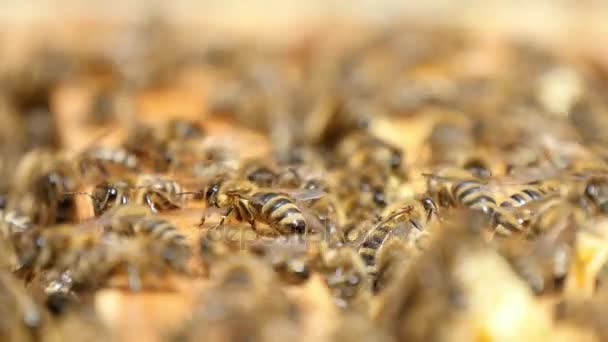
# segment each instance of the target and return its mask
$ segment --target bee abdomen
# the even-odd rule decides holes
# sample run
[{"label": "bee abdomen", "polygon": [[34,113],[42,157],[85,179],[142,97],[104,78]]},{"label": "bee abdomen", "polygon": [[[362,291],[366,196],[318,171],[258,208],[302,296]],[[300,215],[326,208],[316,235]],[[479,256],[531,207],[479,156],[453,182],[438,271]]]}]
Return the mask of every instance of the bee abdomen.
[{"label": "bee abdomen", "polygon": [[371,248],[376,249],[380,247],[388,234],[390,230],[387,226],[379,226],[370,233],[363,242],[361,246],[365,248]]},{"label": "bee abdomen", "polygon": [[271,225],[276,222],[277,225],[282,228],[281,230],[285,233],[304,233],[306,228],[306,224],[303,216],[298,207],[297,207],[292,203],[288,203],[278,208],[270,214],[270,220]]},{"label": "bee abdomen", "polygon": [[160,240],[177,244],[186,244],[186,237],[174,226],[170,223],[166,221],[157,219],[153,219],[151,220],[144,220],[137,224],[134,228],[135,234],[139,233],[144,235],[149,236],[154,239]]},{"label": "bee abdomen", "polygon": [[260,216],[264,219],[271,225],[275,225],[286,233],[304,233],[306,228],[306,223],[300,210],[291,199],[283,195],[276,193],[260,193],[255,195],[256,199],[262,206],[260,210]]},{"label": "bee abdomen", "polygon": [[365,239],[360,246],[358,251],[363,260],[367,266],[371,266],[375,265],[375,258],[377,250],[382,246],[387,237],[390,232],[390,227],[386,226],[379,226],[367,235]]},{"label": "bee abdomen", "polygon": [[480,210],[489,215],[495,214],[497,207],[495,199],[486,191],[483,189],[483,185],[476,181],[469,180],[467,181],[463,181],[457,184],[453,188],[453,194],[458,202],[465,206],[475,210]]},{"label": "bee abdomen", "polygon": [[516,207],[524,205],[528,203],[542,198],[544,193],[531,189],[525,189],[520,192],[514,194],[500,204],[501,207]]},{"label": "bee abdomen", "polygon": [[180,207],[178,204],[176,204],[168,194],[157,191],[147,191],[144,195],[142,199],[142,204],[146,205],[146,196],[151,203],[156,209],[163,210],[167,210],[176,209]]}]

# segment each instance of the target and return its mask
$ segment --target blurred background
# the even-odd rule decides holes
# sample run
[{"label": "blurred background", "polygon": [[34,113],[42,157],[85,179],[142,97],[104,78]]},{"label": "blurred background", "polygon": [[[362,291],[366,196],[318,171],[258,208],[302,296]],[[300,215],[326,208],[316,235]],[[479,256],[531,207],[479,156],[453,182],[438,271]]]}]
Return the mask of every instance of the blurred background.
[{"label": "blurred background", "polygon": [[608,46],[596,43],[604,40],[608,35],[608,2],[601,0],[508,1],[498,0],[439,0],[431,1],[367,0],[350,1],[332,0],[287,1],[283,0],[228,1],[212,0],[195,1],[189,0],[162,1],[130,0],[119,1],[45,0],[33,1],[5,0],[0,11],[0,40],[10,43],[1,45],[3,57],[1,63],[8,63],[12,56],[18,56],[33,38],[69,45],[77,45],[83,48],[94,46],[112,31],[108,25],[118,29],[118,35],[126,28],[135,26],[150,16],[159,16],[189,33],[188,38],[195,40],[203,34],[213,32],[283,42],[296,39],[322,27],[331,29],[354,22],[381,25],[397,22],[413,22],[436,23],[461,26],[475,30],[482,34],[516,36],[552,44],[557,44],[593,55],[599,59],[608,59]]},{"label": "blurred background", "polygon": [[0,10],[1,26],[3,30],[18,29],[49,35],[57,32],[44,30],[39,25],[51,27],[71,23],[91,23],[99,21],[109,21],[125,24],[131,23],[151,12],[161,13],[180,25],[201,27],[208,26],[245,34],[259,34],[285,38],[306,30],[311,27],[328,21],[352,19],[381,23],[391,19],[435,21],[456,23],[490,32],[509,32],[517,34],[528,34],[549,39],[561,39],[579,42],[608,34],[608,2],[601,0],[508,1],[500,0],[437,0],[433,1],[365,0],[351,1],[331,0],[289,1],[273,0],[233,1],[205,0],[201,1],[184,0],[166,1],[127,0],[123,1],[44,0],[36,1],[5,0]]}]

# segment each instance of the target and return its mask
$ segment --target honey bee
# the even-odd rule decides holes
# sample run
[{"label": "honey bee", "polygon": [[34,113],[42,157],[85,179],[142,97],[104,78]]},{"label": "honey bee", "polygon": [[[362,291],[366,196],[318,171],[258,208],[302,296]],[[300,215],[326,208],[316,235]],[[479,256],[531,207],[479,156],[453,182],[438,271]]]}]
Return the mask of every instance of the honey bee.
[{"label": "honey bee", "polygon": [[368,278],[365,264],[355,249],[348,246],[337,248],[330,248],[325,244],[321,243],[311,258],[311,268],[322,275],[334,299],[335,304],[340,308],[345,309],[366,305],[371,293],[371,285]]},{"label": "honey bee", "polygon": [[109,243],[102,239],[102,233],[96,230],[66,224],[42,228],[38,227],[16,237],[16,244],[19,255],[21,266],[20,272],[28,278],[44,273],[48,274],[48,278],[63,279],[70,283],[70,288],[85,288],[96,287],[104,282],[114,266],[113,261],[114,255]]},{"label": "honey bee", "polygon": [[0,321],[0,339],[8,341],[35,341],[40,339],[39,330],[42,325],[44,316],[43,311],[26,292],[22,284],[13,275],[8,272],[2,271],[0,275],[0,313],[3,317]]},{"label": "honey bee", "polygon": [[112,212],[110,217],[103,225],[106,232],[110,232],[129,237],[138,236],[144,236],[157,241],[163,244],[165,250],[163,255],[166,259],[166,263],[178,270],[184,270],[185,262],[190,256],[191,252],[185,236],[181,233],[177,227],[168,221],[150,215],[150,211],[147,207],[134,205],[126,205],[118,208]]},{"label": "honey bee", "polygon": [[546,189],[541,188],[543,187],[534,187],[530,186],[512,194],[509,198],[500,203],[500,207],[512,208],[521,206],[531,202],[539,200],[544,197],[551,192]]},{"label": "honey bee", "polygon": [[127,180],[115,180],[109,179],[95,186],[92,194],[91,194],[95,211],[95,215],[99,215],[112,208],[119,205],[124,205],[128,204],[131,197],[130,194],[133,190],[132,184]]},{"label": "honey bee", "polygon": [[277,232],[284,234],[304,234],[307,230],[307,223],[301,209],[296,204],[296,200],[308,200],[320,197],[323,193],[315,192],[293,193],[294,196],[278,191],[256,188],[253,183],[246,181],[223,180],[219,179],[210,183],[204,191],[204,200],[209,207],[221,208],[226,210],[216,228],[222,226],[227,218],[232,214],[236,220],[249,223],[256,230],[256,221],[264,223]]},{"label": "honey bee", "polygon": [[583,222],[587,217],[585,211],[574,203],[571,199],[555,196],[550,196],[527,204],[519,208],[518,214],[518,218],[525,226],[530,228],[532,234],[539,235],[543,235],[555,231],[560,231],[565,226],[572,224],[577,225]]},{"label": "honey bee", "polygon": [[344,171],[332,176],[336,185],[331,189],[330,196],[334,194],[341,207],[341,213],[350,213],[342,217],[343,226],[359,226],[359,223],[373,220],[378,217],[389,201],[386,195],[384,182],[379,182],[379,178],[373,180],[374,186],[370,181],[372,179],[368,176],[359,177],[357,170],[350,173]]},{"label": "honey bee", "polygon": [[406,224],[408,232],[407,235],[422,234],[426,225],[436,209],[430,198],[426,198],[419,200],[412,200],[399,204],[396,209],[389,211],[380,222],[367,232],[357,250],[368,268],[368,272],[373,276],[377,273],[376,264],[376,258],[378,251],[382,249],[384,245],[396,232],[400,224]]},{"label": "honey bee", "polygon": [[60,155],[44,150],[34,150],[23,156],[16,171],[17,176],[14,181],[11,201],[14,207],[23,214],[32,218],[36,223],[45,224],[50,224],[69,221],[73,215],[74,203],[70,198],[66,198],[63,194],[74,191],[78,184],[76,173],[71,164]]},{"label": "honey bee", "polygon": [[377,293],[381,292],[394,281],[400,271],[409,265],[420,252],[418,248],[410,248],[403,239],[397,238],[390,238],[377,253],[375,265],[375,272],[373,282],[373,291]]},{"label": "honey bee", "polygon": [[142,175],[135,177],[111,178],[97,185],[93,191],[92,195],[94,201],[96,216],[116,206],[123,205],[130,203],[146,205],[154,212],[162,211],[180,208],[183,204],[182,189],[180,185],[177,181],[151,175]]},{"label": "honey bee", "polygon": [[20,236],[17,244],[22,266],[22,273],[27,277],[45,274],[49,281],[49,285],[66,288],[70,291],[95,288],[107,282],[112,275],[124,272],[128,275],[129,286],[133,291],[142,288],[142,271],[146,274],[164,274],[168,271],[186,272],[186,263],[191,253],[185,237],[173,226],[166,221],[149,217],[149,209],[124,205],[99,221],[105,229],[95,229],[90,222],[77,225],[63,225],[31,230]]},{"label": "honey bee", "polygon": [[428,191],[430,195],[436,199],[436,203],[441,207],[462,207],[482,212],[491,218],[495,223],[504,229],[500,230],[501,233],[508,234],[513,231],[518,231],[522,230],[521,224],[508,212],[498,206],[489,186],[483,182],[473,177],[469,171],[457,168],[445,168],[437,175],[431,175],[428,180]]},{"label": "honey bee", "polygon": [[184,237],[172,228],[168,228],[167,223],[163,221],[145,220],[137,231],[141,231],[142,233],[121,240],[116,251],[120,258],[114,273],[119,272],[127,275],[128,286],[129,290],[137,291],[143,288],[159,289],[171,284],[164,281],[166,275],[172,274],[183,275],[188,273],[187,263],[191,255],[191,250]]}]

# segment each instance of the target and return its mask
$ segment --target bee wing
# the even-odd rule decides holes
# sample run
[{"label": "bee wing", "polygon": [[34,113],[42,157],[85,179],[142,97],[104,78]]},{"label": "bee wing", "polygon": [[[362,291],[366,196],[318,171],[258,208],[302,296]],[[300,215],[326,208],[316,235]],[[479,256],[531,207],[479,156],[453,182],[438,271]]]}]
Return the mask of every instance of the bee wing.
[{"label": "bee wing", "polygon": [[[289,196],[299,204],[301,207],[304,201],[305,202],[324,197],[326,195],[325,191],[318,189],[275,189],[269,191],[282,194]],[[253,203],[260,205],[265,205],[262,201],[254,196],[239,194],[239,196],[248,200]]]},{"label": "bee wing", "polygon": [[325,226],[315,214],[308,208],[303,206],[299,206],[299,208],[305,220],[308,227],[308,232],[325,232]]},{"label": "bee wing", "polygon": [[478,179],[473,176],[465,178],[461,177],[443,176],[438,175],[433,173],[420,173],[423,177],[437,181],[444,182],[448,182],[452,183],[459,182],[470,179],[471,180],[475,180],[479,182],[482,186],[484,188],[489,191],[496,191],[500,185],[498,182],[484,180]]},{"label": "bee wing", "polygon": [[111,220],[112,215],[111,217],[109,211],[98,217],[92,217],[84,220],[75,225],[75,228],[82,230],[90,230],[99,229],[104,226],[108,224]]},{"label": "bee wing", "polygon": [[300,189],[296,190],[283,190],[280,192],[284,192],[290,196],[297,201],[301,201],[304,202],[324,197],[326,194],[326,192],[320,189]]}]

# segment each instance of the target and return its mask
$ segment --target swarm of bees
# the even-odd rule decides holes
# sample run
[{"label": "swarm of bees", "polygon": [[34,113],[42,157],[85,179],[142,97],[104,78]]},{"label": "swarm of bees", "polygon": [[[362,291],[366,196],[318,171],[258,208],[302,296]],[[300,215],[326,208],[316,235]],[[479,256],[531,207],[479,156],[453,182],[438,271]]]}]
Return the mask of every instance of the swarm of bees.
[{"label": "swarm of bees", "polygon": [[[172,42],[170,28],[155,19],[140,28],[144,34],[130,55],[63,53],[50,47],[35,52],[21,69],[0,77],[7,80],[0,90],[0,115],[11,128],[0,131],[3,150],[0,208],[0,336],[2,340],[64,340],[79,330],[84,340],[117,338],[96,309],[96,296],[102,291],[180,293],[180,283],[197,284],[192,308],[178,325],[161,334],[168,340],[335,340],[413,341],[436,340],[530,341],[552,339],[605,340],[608,245],[608,116],[607,72],[582,60],[541,49],[528,43],[505,41],[496,64],[476,65],[493,53],[470,33],[451,30],[394,27],[340,44],[322,36],[295,46],[251,46],[239,41],[189,43]],[[145,93],[180,86],[177,75],[200,69],[214,81],[206,95],[205,114],[148,119],[136,102]],[[67,83],[85,79],[91,100],[81,114],[80,127],[104,132],[79,146],[68,146],[53,97]],[[241,136],[215,132],[219,123],[264,137],[270,148],[262,153],[248,153]]]}]

